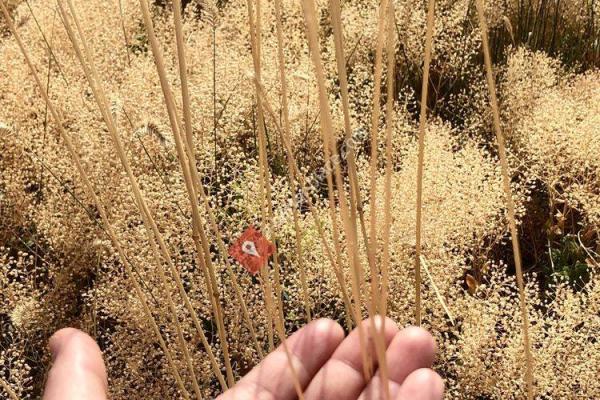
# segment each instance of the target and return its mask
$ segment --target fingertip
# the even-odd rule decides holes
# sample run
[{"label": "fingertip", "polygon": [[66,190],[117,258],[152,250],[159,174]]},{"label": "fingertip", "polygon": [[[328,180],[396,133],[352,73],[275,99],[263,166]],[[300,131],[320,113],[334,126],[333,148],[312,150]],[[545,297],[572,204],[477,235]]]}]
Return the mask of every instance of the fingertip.
[{"label": "fingertip", "polygon": [[62,328],[52,335],[49,341],[49,346],[52,353],[60,353],[63,349],[70,348],[82,348],[85,350],[93,350],[99,352],[101,351],[95,340],[91,338],[88,334],[78,329],[69,327],[65,328]]},{"label": "fingertip", "polygon": [[344,331],[340,324],[333,320],[328,318],[319,318],[309,323],[306,328],[309,331],[319,339],[327,342],[325,343],[339,344],[344,338]]},{"label": "fingertip", "polygon": [[49,346],[52,356],[53,362],[57,362],[58,358],[63,358],[68,359],[71,364],[77,363],[79,368],[87,369],[106,383],[107,377],[101,350],[95,340],[84,332],[78,329],[70,328],[63,328],[54,333],[49,340]]},{"label": "fingertip", "polygon": [[71,337],[80,333],[84,334],[77,329],[69,327],[63,328],[57,331],[50,337],[49,341],[49,345],[50,351],[52,355],[53,361],[60,354]]},{"label": "fingertip", "polygon": [[52,367],[49,372],[43,399],[47,400],[85,398],[85,399],[106,399],[107,383],[107,375],[103,360],[102,353],[96,342],[87,334],[77,329],[71,328],[65,328],[56,332],[49,340],[49,345],[53,360]]},{"label": "fingertip", "polygon": [[390,378],[401,385],[408,375],[420,368],[430,368],[434,362],[436,349],[436,344],[431,334],[421,328],[412,326],[401,330],[394,338],[392,342],[388,347],[387,354],[388,366]]},{"label": "fingertip", "polygon": [[[381,335],[382,324],[384,329],[385,346],[389,345],[399,331],[399,328],[396,322],[391,319],[387,317],[383,318],[379,315],[375,315],[377,316],[367,318],[360,323],[360,327],[353,330],[350,336],[355,336],[359,334],[358,331],[361,329],[366,333],[369,338],[375,337]],[[372,331],[374,327],[375,331]]]},{"label": "fingertip", "polygon": [[431,334],[426,330],[420,327],[410,326],[401,331],[403,346],[410,352],[423,355],[429,366],[432,362],[433,363],[437,349],[437,345],[435,340]]},{"label": "fingertip", "polygon": [[383,325],[384,331],[384,336],[386,340],[386,344],[389,344],[391,341],[400,330],[396,322],[388,317],[383,318],[382,316],[378,315],[374,317],[364,321],[368,326],[372,326],[372,322],[371,324],[370,321],[374,321],[377,332],[378,333],[380,332]]},{"label": "fingertip", "polygon": [[444,388],[444,382],[440,375],[431,369],[427,368],[422,368],[413,372],[411,375],[413,375],[412,380],[415,384],[421,387],[425,387],[429,388],[432,394],[443,394]]},{"label": "fingertip", "polygon": [[443,399],[445,384],[441,376],[431,369],[427,368],[420,368],[409,374],[402,385],[398,398],[404,400],[408,399],[439,400]]}]

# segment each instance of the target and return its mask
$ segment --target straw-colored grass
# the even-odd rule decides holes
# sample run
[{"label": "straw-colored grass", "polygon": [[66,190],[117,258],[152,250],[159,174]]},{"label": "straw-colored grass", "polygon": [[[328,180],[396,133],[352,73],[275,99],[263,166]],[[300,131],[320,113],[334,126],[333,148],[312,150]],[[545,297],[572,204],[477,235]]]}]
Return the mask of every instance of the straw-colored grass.
[{"label": "straw-colored grass", "polygon": [[[84,329],[97,339],[106,359],[111,398],[212,398],[232,385],[304,323],[320,317],[334,318],[349,331],[367,316],[386,315],[402,326],[417,324],[429,329],[439,343],[435,369],[445,378],[448,399],[599,398],[600,264],[599,138],[598,7],[583,8],[575,2],[392,1],[369,2],[258,0],[169,2],[141,0],[0,1],[0,398],[39,398],[50,362],[46,340],[56,329],[68,325]],[[254,277],[228,255],[228,248],[248,226],[256,226],[277,248],[267,265]],[[359,327],[362,359],[386,366],[383,329]],[[290,349],[283,345],[298,399],[304,397]],[[368,333],[374,339],[374,354],[366,352]],[[390,373],[384,366],[379,370],[384,385]],[[376,371],[364,367],[367,379]]]}]

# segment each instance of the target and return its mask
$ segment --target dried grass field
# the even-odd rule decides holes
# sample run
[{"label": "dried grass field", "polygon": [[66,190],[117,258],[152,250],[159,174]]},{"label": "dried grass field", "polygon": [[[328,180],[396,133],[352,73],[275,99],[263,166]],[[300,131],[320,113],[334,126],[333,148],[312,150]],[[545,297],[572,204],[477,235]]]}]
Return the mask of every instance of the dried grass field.
[{"label": "dried grass field", "polygon": [[[106,359],[111,399],[212,398],[247,372],[286,337],[313,318],[328,317],[349,329],[368,316],[384,313],[402,326],[420,324],[435,336],[439,349],[434,369],[444,378],[448,399],[599,399],[600,391],[600,3],[596,0],[215,0],[0,0],[0,399],[40,399],[51,360],[46,341],[63,326],[79,327],[96,339]],[[253,226],[274,246],[258,245],[249,254],[269,248],[274,252],[256,275],[244,269],[231,249],[246,229]]]}]

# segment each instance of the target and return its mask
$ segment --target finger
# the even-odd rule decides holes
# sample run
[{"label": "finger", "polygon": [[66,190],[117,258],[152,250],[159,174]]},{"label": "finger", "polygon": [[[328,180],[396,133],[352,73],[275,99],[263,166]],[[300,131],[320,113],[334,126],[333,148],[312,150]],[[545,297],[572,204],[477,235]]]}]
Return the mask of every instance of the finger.
[{"label": "finger", "polygon": [[53,359],[53,364],[50,370],[44,393],[43,400],[74,400],[78,399],[95,400],[106,400],[107,382],[107,377],[101,351],[95,341],[85,333],[73,328],[66,328],[60,330],[51,337],[49,344]]},{"label": "finger", "polygon": [[[432,336],[426,331],[420,328],[414,327],[409,327],[404,329],[394,337],[386,352],[386,359],[388,367],[388,385],[391,397],[394,398],[394,394],[398,392],[405,379],[414,371],[418,369],[431,367],[435,357],[436,345]],[[380,399],[384,398],[384,387],[379,371],[367,386],[361,395],[360,400]]]},{"label": "finger", "polygon": [[[293,365],[302,388],[306,387],[313,377],[331,356],[344,338],[344,332],[340,325],[330,319],[321,319],[313,321],[287,339],[286,343],[292,358]],[[293,378],[285,351],[281,345],[276,350],[269,355],[234,387],[226,392],[217,399],[222,400],[243,400],[247,399],[258,400],[285,400],[297,398]]]},{"label": "finger", "polygon": [[423,368],[415,371],[408,375],[404,381],[394,399],[399,400],[442,400],[444,391],[444,383],[441,377],[431,369]]},{"label": "finger", "polygon": [[431,367],[435,359],[436,349],[436,345],[435,341],[429,332],[421,328],[415,327],[409,327],[404,329],[397,335],[389,346],[386,355],[390,379],[398,383],[402,384],[408,375],[420,368],[426,368]]},{"label": "finger", "polygon": [[[332,399],[344,400],[349,399],[355,400],[367,384],[364,379],[359,331],[356,327],[337,349],[331,358],[312,380],[305,393],[305,400]],[[390,343],[398,331],[397,325],[390,319],[386,318],[384,336],[386,346]],[[364,328],[364,332],[368,335],[367,350],[369,354],[374,355],[375,346],[371,336],[371,319],[361,322]],[[381,329],[382,318],[376,317],[377,332]],[[370,357],[374,366],[376,362],[376,356]]]}]

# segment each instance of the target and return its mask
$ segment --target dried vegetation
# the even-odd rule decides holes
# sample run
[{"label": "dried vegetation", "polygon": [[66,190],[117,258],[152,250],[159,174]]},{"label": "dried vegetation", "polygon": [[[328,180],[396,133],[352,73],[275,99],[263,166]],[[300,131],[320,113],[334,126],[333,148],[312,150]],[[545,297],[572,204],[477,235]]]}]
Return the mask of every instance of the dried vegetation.
[{"label": "dried vegetation", "polygon": [[[111,399],[210,397],[251,368],[272,345],[313,317],[332,317],[347,327],[356,316],[345,294],[367,315],[371,280],[389,286],[386,312],[401,325],[415,324],[415,215],[420,105],[427,22],[427,2],[393,0],[393,26],[380,23],[378,3],[361,0],[342,2],[341,18],[348,86],[348,108],[338,68],[334,26],[328,2],[318,2],[316,9],[324,80],[315,77],[301,2],[209,1],[184,1],[182,33],[187,74],[180,74],[172,2],[149,2],[158,47],[154,48],[138,1],[61,0],[62,13],[55,2],[3,0],[50,101],[44,101],[5,18],[0,18],[0,397],[38,398],[50,361],[45,342],[54,330],[67,325],[83,328],[99,341],[109,367]],[[493,1],[484,4],[502,128],[506,141],[511,186],[522,253],[533,378],[533,396],[540,399],[595,399],[600,397],[600,87],[600,2]],[[449,399],[517,399],[527,397],[527,361],[523,346],[523,328],[500,161],[489,102],[478,17],[474,1],[436,1],[424,145],[421,247],[421,321],[437,338],[440,350],[436,368],[446,380]],[[221,252],[253,223],[277,244],[277,257],[259,277],[251,276]],[[174,99],[169,111],[155,64],[157,48],[164,54],[164,78]],[[318,95],[326,87],[334,146],[324,146],[327,117]],[[248,3],[252,13],[260,11],[258,38],[248,34]],[[381,25],[394,35],[393,52],[387,51],[377,37]],[[339,217],[353,212],[352,189],[361,195],[354,226]],[[329,186],[323,160],[338,153]],[[101,207],[73,162],[79,157]],[[379,118],[372,119],[374,92],[381,93]],[[187,78],[190,102],[182,101],[182,75]],[[91,51],[79,56],[73,44],[82,45],[84,36]],[[277,18],[281,13],[282,54],[278,53]],[[78,22],[82,31],[70,39],[66,28]],[[105,98],[97,101],[89,81],[104,90]],[[356,283],[365,285],[363,300],[351,292]],[[80,57],[88,69],[93,65],[98,78],[87,78]],[[125,160],[119,158],[113,132],[120,138]],[[364,269],[364,280],[353,281],[357,265]],[[75,154],[66,148],[63,133],[71,137]],[[209,291],[218,292],[220,304],[213,303]],[[335,182],[339,171],[343,189]],[[379,66],[382,79],[373,78]]]}]

